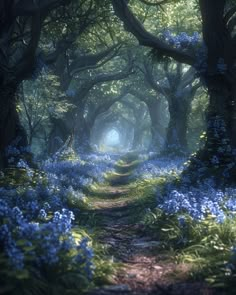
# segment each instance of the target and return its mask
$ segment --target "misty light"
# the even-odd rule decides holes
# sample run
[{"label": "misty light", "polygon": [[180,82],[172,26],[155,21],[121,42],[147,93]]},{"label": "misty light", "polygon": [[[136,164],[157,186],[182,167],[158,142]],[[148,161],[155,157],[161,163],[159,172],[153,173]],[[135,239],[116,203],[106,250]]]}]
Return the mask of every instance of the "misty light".
[{"label": "misty light", "polygon": [[110,129],[112,130],[109,130],[105,136],[104,140],[104,144],[107,146],[116,146],[120,144],[120,136],[118,132],[114,129]]}]

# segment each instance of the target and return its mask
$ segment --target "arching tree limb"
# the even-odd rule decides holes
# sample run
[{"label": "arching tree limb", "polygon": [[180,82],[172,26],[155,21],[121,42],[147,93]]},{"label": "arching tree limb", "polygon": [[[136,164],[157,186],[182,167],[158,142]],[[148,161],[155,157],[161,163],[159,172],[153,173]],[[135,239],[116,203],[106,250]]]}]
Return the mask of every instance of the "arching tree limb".
[{"label": "arching tree limb", "polygon": [[161,56],[169,56],[180,62],[192,65],[194,64],[195,60],[194,56],[190,53],[186,51],[176,49],[172,47],[163,41],[146,30],[142,24],[133,14],[126,2],[126,0],[112,0],[113,7],[117,16],[119,17],[124,24],[125,30],[133,34],[138,40],[141,45],[150,47],[158,51]]}]

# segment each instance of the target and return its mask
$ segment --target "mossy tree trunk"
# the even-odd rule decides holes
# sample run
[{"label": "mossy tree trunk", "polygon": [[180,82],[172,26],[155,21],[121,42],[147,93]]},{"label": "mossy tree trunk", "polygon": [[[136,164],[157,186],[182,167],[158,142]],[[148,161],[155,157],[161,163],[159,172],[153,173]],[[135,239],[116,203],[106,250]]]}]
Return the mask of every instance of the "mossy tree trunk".
[{"label": "mossy tree trunk", "polygon": [[27,135],[25,131],[20,122],[19,115],[16,109],[17,99],[16,100],[17,94],[17,85],[7,85],[0,88],[0,168],[8,167],[8,162],[7,160],[8,156],[7,149],[10,145],[14,145],[15,148],[21,149],[27,147]]},{"label": "mossy tree trunk", "polygon": [[235,59],[234,51],[235,53],[234,43],[232,39],[230,24],[233,16],[229,11],[225,16],[225,1],[214,1],[210,0],[206,1],[200,0],[200,8],[202,13],[203,23],[203,37],[208,50],[207,59],[207,69],[204,78],[208,89],[209,99],[209,105],[207,115],[207,123],[206,140],[204,148],[193,158],[189,168],[196,172],[198,167],[207,167],[205,175],[214,177],[218,184],[223,183],[229,183],[236,182],[236,157],[235,134],[235,118],[236,114],[235,105],[235,71],[234,67]]},{"label": "mossy tree trunk", "polygon": [[201,174],[202,168],[207,172],[202,174],[205,176],[214,176],[218,183],[230,183],[235,182],[236,168],[236,157],[235,134],[235,109],[234,104],[235,98],[233,95],[232,87],[234,87],[224,75],[215,75],[207,78],[207,83],[209,95],[209,104],[207,114],[207,124],[205,144],[202,150],[199,151],[191,160],[188,172],[199,173]]}]

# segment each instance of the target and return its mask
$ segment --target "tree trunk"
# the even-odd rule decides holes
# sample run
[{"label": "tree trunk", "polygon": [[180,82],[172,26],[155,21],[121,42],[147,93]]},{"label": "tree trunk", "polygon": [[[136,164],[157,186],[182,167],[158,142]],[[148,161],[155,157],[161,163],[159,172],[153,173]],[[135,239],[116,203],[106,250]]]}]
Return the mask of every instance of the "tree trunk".
[{"label": "tree trunk", "polygon": [[142,144],[142,139],[143,135],[142,134],[142,130],[140,130],[136,125],[136,128],[134,128],[134,136],[132,146],[132,150],[139,150]]},{"label": "tree trunk", "polygon": [[84,117],[84,109],[81,109],[81,111],[78,111],[76,116],[75,117],[75,131],[74,129],[75,137],[75,148],[80,152],[90,152],[91,150],[90,141],[90,137],[91,129],[89,125]]},{"label": "tree trunk", "polygon": [[83,109],[78,107],[71,111],[67,112],[63,118],[51,118],[52,130],[50,134],[48,149],[49,154],[53,154],[57,152],[63,145],[68,138],[68,136],[73,135],[74,141],[73,145],[75,149],[81,152],[86,152],[91,150],[90,143],[90,133],[91,129],[89,124],[87,124],[86,120],[83,114]]},{"label": "tree trunk", "polygon": [[48,145],[48,151],[49,155],[53,155],[54,154],[62,147],[66,140],[67,140],[68,136],[72,134],[72,129],[71,125],[69,125],[67,120],[64,119],[66,118],[51,118],[52,129],[49,136]]},{"label": "tree trunk", "polygon": [[223,75],[220,75],[209,78],[208,81],[209,99],[210,99],[208,111],[207,116],[207,138],[205,146],[205,152],[209,159],[211,160],[213,156],[218,156],[221,164],[227,163],[232,159],[228,159],[229,156],[231,158],[233,142],[232,133],[233,124],[232,120],[232,116],[230,116],[231,111],[229,112],[232,101],[232,93],[230,85],[228,84]]},{"label": "tree trunk", "polygon": [[151,120],[151,127],[152,141],[150,147],[151,150],[160,152],[163,146],[166,134],[165,129],[162,122],[161,105],[161,101],[156,99],[155,101],[147,101],[146,103],[148,107]]},{"label": "tree trunk", "polygon": [[165,138],[165,131],[161,128],[164,126],[155,125],[153,124],[151,128],[152,139],[150,147],[151,151],[160,152],[163,146]]},{"label": "tree trunk", "polygon": [[[190,174],[193,179],[210,177],[214,179],[217,185],[223,185],[235,183],[236,167],[235,158],[236,160],[235,147],[235,93],[235,77],[234,62],[235,64],[234,45],[230,32],[226,27],[224,16],[226,1],[218,0],[199,0],[202,15],[203,31],[203,36],[207,49],[207,68],[204,77],[208,89],[209,97],[209,104],[207,116],[207,123],[206,140],[204,148],[198,152],[196,156],[191,158],[190,166],[186,169],[185,173]],[[201,176],[195,173],[200,171]],[[220,63],[225,67],[219,67]]]},{"label": "tree trunk", "polygon": [[190,108],[190,104],[189,101],[187,101],[181,100],[181,102],[175,97],[171,99],[169,99],[169,109],[170,119],[167,130],[166,142],[165,143],[164,153],[171,154],[184,154],[186,153],[188,149],[187,144],[187,130],[188,116]]},{"label": "tree trunk", "polygon": [[189,168],[186,171],[187,175],[192,172],[194,176],[198,170],[204,169],[204,172],[201,172],[201,178],[209,177],[209,176],[215,179],[218,185],[223,184],[230,184],[235,183],[236,167],[235,158],[236,160],[235,147],[235,112],[234,103],[235,99],[232,94],[234,94],[232,85],[227,80],[225,75],[215,75],[207,78],[207,82],[209,97],[209,105],[207,115],[207,120],[206,141],[203,149],[199,151],[195,157],[192,157]]},{"label": "tree trunk", "polygon": [[16,108],[16,93],[17,89],[16,85],[8,85],[0,88],[0,169],[8,166],[8,155],[6,152],[7,147],[11,145],[17,148],[22,152],[27,145],[27,135],[20,122],[18,114]]},{"label": "tree trunk", "polygon": [[229,98],[227,106],[228,110],[228,117],[229,135],[230,142],[234,153],[236,153],[236,86],[234,81],[236,81],[236,74],[235,72],[232,76],[232,84],[231,82],[232,88],[232,93],[230,97]]}]

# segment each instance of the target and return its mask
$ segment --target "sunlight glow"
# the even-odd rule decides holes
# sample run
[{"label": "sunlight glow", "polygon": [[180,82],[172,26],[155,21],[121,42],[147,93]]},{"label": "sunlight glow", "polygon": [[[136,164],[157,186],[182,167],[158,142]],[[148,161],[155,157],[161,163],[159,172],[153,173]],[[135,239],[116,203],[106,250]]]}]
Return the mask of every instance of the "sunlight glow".
[{"label": "sunlight glow", "polygon": [[120,136],[116,129],[112,129],[110,130],[109,130],[105,136],[104,140],[104,144],[107,146],[114,146],[112,147],[119,145],[120,143]]}]

